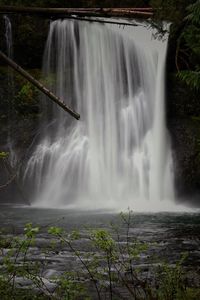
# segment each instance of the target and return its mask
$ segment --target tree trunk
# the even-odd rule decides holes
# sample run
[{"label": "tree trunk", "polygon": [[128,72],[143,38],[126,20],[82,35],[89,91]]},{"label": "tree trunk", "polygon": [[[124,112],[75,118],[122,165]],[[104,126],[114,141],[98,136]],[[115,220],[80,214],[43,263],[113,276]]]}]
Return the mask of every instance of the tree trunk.
[{"label": "tree trunk", "polygon": [[0,6],[0,13],[10,13],[31,14],[35,14],[51,16],[61,16],[65,17],[73,15],[82,16],[82,17],[86,16],[95,17],[129,17],[129,18],[133,17],[137,17],[148,18],[153,16],[153,9],[151,8],[49,8],[31,7],[27,7],[7,6]]},{"label": "tree trunk", "polygon": [[6,63],[20,74],[30,82],[37,88],[46,95],[52,100],[66,111],[72,116],[78,120],[80,119],[80,115],[71,108],[64,103],[60,98],[56,96],[49,90],[37,80],[33,77],[26,71],[13,61],[0,51],[0,58],[2,58]]}]

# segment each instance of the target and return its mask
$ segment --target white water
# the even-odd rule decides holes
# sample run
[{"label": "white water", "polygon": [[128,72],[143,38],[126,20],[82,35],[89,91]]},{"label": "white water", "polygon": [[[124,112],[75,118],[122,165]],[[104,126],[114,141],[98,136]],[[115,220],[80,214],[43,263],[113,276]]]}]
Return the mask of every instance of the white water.
[{"label": "white water", "polygon": [[13,56],[13,46],[12,29],[12,25],[10,19],[5,15],[3,16],[5,27],[5,34],[7,53],[8,57],[12,58]]},{"label": "white water", "polygon": [[[17,160],[16,154],[14,150],[13,143],[13,130],[14,126],[13,117],[13,108],[14,88],[14,84],[13,71],[12,69],[8,67],[8,84],[9,90],[8,88],[9,108],[9,128],[8,133],[7,144],[9,155],[9,160],[12,167],[16,164]],[[12,59],[13,59],[13,40],[12,25],[11,21],[7,15],[4,15],[3,17],[5,29],[5,30],[6,52],[7,56]]]},{"label": "white water", "polygon": [[81,115],[81,121],[75,121],[68,115],[55,106],[51,112],[54,125],[49,125],[41,142],[37,146],[27,165],[25,172],[25,182],[30,181],[34,191],[32,199],[33,205],[48,207],[68,207],[88,209],[110,208],[116,210],[129,207],[140,211],[171,210],[174,205],[173,168],[169,138],[165,124],[165,91],[164,82],[167,41],[157,41],[152,38],[152,31],[141,26],[133,27],[120,27],[116,25],[106,25],[70,20],[58,20],[51,23],[44,56],[44,74],[54,79],[51,88],[68,104],[74,107]]}]

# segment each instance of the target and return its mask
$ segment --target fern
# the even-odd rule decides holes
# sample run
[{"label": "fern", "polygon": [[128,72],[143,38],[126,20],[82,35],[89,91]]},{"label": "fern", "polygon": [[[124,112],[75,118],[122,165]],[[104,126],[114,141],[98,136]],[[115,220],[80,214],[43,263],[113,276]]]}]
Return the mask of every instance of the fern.
[{"label": "fern", "polygon": [[193,24],[200,25],[200,0],[197,0],[196,2],[192,4],[187,7],[187,10],[189,13],[186,17],[185,19],[189,21]]},{"label": "fern", "polygon": [[191,71],[185,70],[183,71],[179,71],[177,75],[179,79],[186,83],[190,88],[198,90],[200,89],[200,70],[196,71]]},{"label": "fern", "polygon": [[[186,64],[189,70],[183,70],[178,72],[177,77],[190,87],[190,88],[198,90],[200,89],[200,68],[199,66],[200,52],[200,0],[197,0],[196,2],[186,7],[188,14],[184,20],[187,21],[184,30],[181,34],[179,38],[179,42],[176,44],[179,48],[181,40],[183,42],[183,46],[182,53],[186,53],[187,64]],[[185,47],[185,52],[183,51]]]},{"label": "fern", "polygon": [[198,27],[193,24],[192,24],[188,26],[183,33],[182,36],[184,39],[187,47],[191,49],[196,55],[200,56],[200,31],[199,27]]}]

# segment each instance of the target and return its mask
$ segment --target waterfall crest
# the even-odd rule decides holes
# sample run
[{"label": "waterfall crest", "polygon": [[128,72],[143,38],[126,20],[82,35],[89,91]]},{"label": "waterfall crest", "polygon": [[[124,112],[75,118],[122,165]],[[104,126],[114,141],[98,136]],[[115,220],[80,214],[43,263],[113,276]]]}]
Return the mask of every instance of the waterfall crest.
[{"label": "waterfall crest", "polygon": [[[24,181],[30,180],[34,190],[34,195],[32,201],[34,205],[52,207],[70,207],[90,209],[104,208],[121,209],[130,207],[136,210],[151,210],[159,206],[169,208],[170,202],[174,198],[173,175],[173,166],[169,139],[165,124],[165,94],[164,83],[167,40],[159,41],[152,39],[152,30],[139,26],[129,28],[113,25],[92,23],[73,20],[58,20],[51,23],[44,56],[44,76],[52,76],[51,87],[56,94],[80,113],[81,121],[74,121],[54,105],[47,107],[47,125],[42,140],[37,146],[28,162],[25,172]],[[51,124],[48,122],[51,115]]]}]

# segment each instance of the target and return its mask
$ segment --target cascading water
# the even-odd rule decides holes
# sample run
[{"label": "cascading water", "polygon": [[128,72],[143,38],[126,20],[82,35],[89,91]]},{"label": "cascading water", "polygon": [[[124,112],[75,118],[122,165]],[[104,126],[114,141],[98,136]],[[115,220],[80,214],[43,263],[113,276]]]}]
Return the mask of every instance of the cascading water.
[{"label": "cascading water", "polygon": [[30,180],[34,190],[34,195],[32,201],[33,205],[52,207],[73,207],[89,209],[104,208],[121,209],[130,207],[136,210],[170,210],[170,206],[174,197],[172,163],[170,144],[165,125],[164,82],[165,64],[167,41],[158,41],[152,38],[152,30],[140,26],[130,27],[121,27],[114,25],[102,24],[71,20],[58,20],[51,23],[44,56],[44,76],[51,76],[52,87],[55,93],[76,109],[81,114],[81,121],[68,121],[70,117],[54,106],[51,112],[51,122],[45,131],[42,141],[38,144],[26,167],[24,180]]},{"label": "cascading water", "polygon": [[[13,134],[12,129],[14,128],[13,117],[13,108],[14,88],[14,84],[13,73],[12,69],[8,68],[8,84],[9,90],[8,88],[9,108],[9,122],[8,139],[7,144],[8,142],[9,158],[10,162],[12,166],[14,166],[16,162],[16,155],[13,148]],[[11,21],[7,15],[4,15],[3,18],[4,19],[5,31],[6,51],[9,58],[13,59],[13,41],[12,26]]]},{"label": "cascading water", "polygon": [[5,27],[5,35],[6,43],[7,53],[8,57],[12,58],[13,56],[13,46],[12,29],[12,25],[10,19],[5,15],[3,16]]}]

